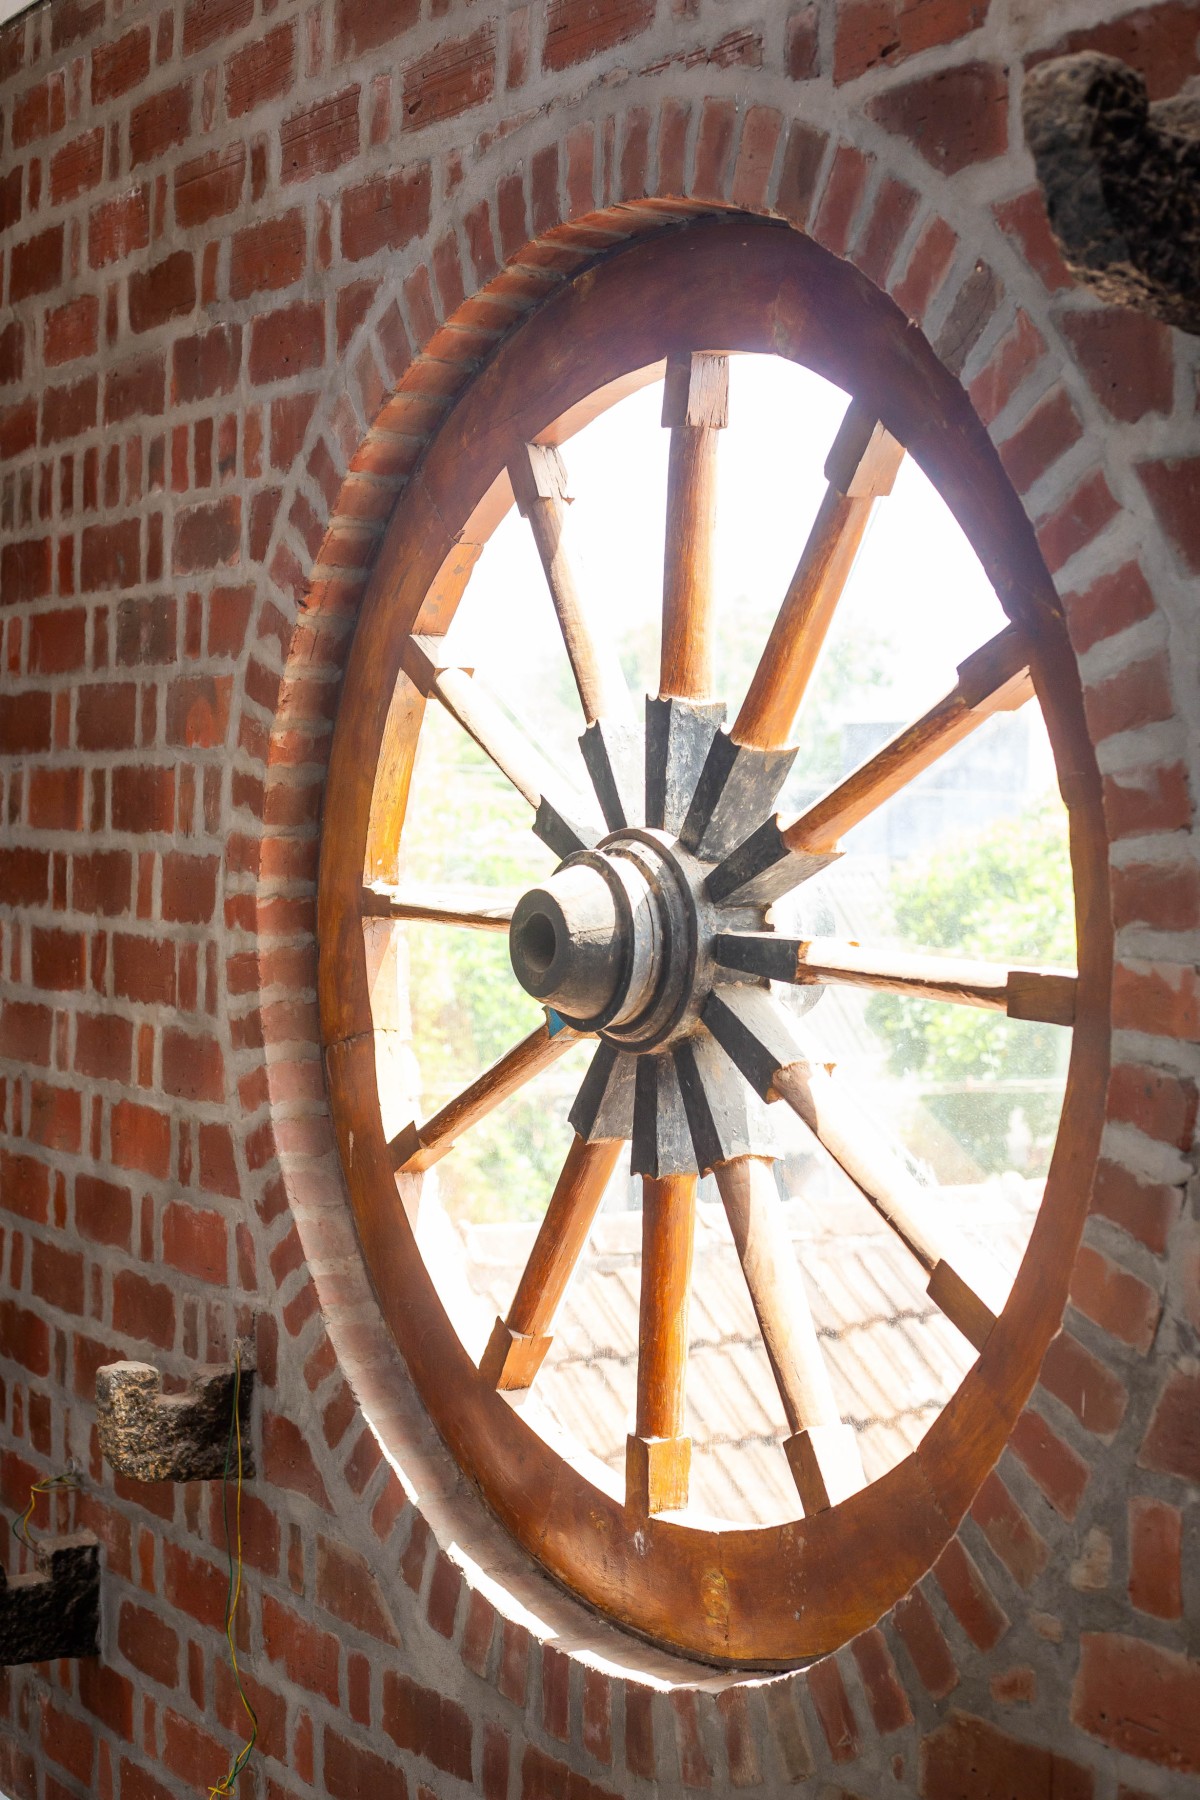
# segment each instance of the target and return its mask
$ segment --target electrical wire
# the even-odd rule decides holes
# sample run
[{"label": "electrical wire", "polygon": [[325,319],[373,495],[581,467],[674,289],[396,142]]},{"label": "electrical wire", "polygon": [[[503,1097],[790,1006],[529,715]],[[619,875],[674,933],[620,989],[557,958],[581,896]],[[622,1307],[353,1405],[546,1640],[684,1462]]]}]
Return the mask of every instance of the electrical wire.
[{"label": "electrical wire", "polygon": [[72,1470],[35,1481],[31,1486],[28,1504],[21,1516],[14,1515],[14,1536],[31,1552],[36,1550],[36,1543],[28,1530],[37,1499],[41,1495],[68,1489],[78,1489],[79,1478]]},{"label": "electrical wire", "polygon": [[[250,1735],[220,1781],[209,1789],[209,1800],[234,1795],[236,1783],[255,1748],[258,1734],[257,1716],[243,1685],[233,1631],[233,1625],[241,1593],[243,1568],[241,1514],[243,1479],[243,1456],[240,1422],[240,1398],[241,1376],[240,1346],[235,1344],[234,1359],[235,1373],[233,1403],[223,1476],[223,1511],[229,1572],[225,1618],[225,1630],[236,1687],[244,1710],[251,1722]],[[236,1480],[235,1533],[231,1538],[229,1518],[229,1482],[231,1459],[236,1443]]]}]

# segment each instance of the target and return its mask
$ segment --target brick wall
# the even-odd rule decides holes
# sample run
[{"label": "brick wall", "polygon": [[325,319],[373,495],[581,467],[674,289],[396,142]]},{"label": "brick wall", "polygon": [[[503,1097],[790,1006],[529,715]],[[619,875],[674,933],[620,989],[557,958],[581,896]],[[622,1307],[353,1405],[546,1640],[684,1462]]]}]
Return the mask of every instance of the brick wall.
[{"label": "brick wall", "polygon": [[[260,1478],[248,1495],[243,1649],[262,1721],[258,1795],[587,1800],[691,1791],[1131,1800],[1200,1791],[1200,1556],[1200,1215],[1190,1182],[1200,1060],[1200,880],[1191,810],[1200,717],[1193,593],[1200,561],[1198,345],[1140,316],[1101,310],[1070,285],[1054,251],[1018,128],[1022,69],[1057,46],[1113,49],[1167,94],[1200,68],[1195,4],[1072,0],[1051,10],[1002,0],[846,0],[764,8],[739,0],[314,0],[52,0],[0,30],[0,640],[5,666],[0,711],[0,1489],[7,1508],[73,1455],[87,1472],[73,1515],[104,1541],[103,1659],[0,1677],[0,1787],[16,1798],[142,1800],[200,1791],[227,1766],[240,1722],[221,1642],[224,1537],[215,1495],[114,1481],[95,1448],[93,1371],[123,1353],[180,1373],[257,1330]],[[319,807],[339,672],[383,520],[449,397],[523,311],[597,250],[655,225],[661,200],[772,212],[858,263],[936,341],[967,279],[988,299],[962,378],[1021,492],[1066,605],[1105,787],[1118,953],[1109,1126],[1066,1316],[1010,1445],[939,1564],[879,1626],[803,1674],[739,1683],[670,1662],[595,1624],[525,1565],[457,1483],[379,1326],[343,1208],[317,1050],[313,897]]]}]

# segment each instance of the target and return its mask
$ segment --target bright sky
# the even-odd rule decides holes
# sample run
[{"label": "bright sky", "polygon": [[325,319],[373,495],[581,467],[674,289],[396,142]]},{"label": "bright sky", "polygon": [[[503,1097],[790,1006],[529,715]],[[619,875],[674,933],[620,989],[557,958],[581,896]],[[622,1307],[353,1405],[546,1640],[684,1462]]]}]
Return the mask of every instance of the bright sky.
[{"label": "bright sky", "polygon": [[[781,358],[750,356],[731,358],[730,425],[721,436],[716,554],[718,608],[750,611],[766,636],[825,488],[823,465],[848,400],[844,394],[818,376]],[[890,643],[894,688],[864,692],[859,717],[913,718],[954,683],[956,665],[1006,622],[972,549],[937,493],[913,462],[905,460],[891,498],[880,504],[841,604],[834,632],[852,629]],[[668,436],[660,424],[661,383],[621,401],[563,449],[574,499],[568,515],[568,539],[576,575],[591,614],[618,638],[658,615],[660,608]],[[563,653],[529,530],[514,508],[487,545],[460,615],[459,629],[479,672],[532,723],[537,707],[528,691],[530,664]],[[732,717],[741,695],[726,693]]]}]

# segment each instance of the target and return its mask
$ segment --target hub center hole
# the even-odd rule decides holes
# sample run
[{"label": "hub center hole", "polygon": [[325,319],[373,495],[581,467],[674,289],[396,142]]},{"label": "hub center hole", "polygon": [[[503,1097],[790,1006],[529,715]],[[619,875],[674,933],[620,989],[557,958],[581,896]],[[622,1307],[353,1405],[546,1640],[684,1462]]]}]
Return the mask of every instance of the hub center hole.
[{"label": "hub center hole", "polygon": [[544,913],[538,912],[531,915],[522,925],[519,943],[520,953],[527,966],[538,975],[544,974],[553,961],[557,946],[557,937],[555,927],[551,919]]}]

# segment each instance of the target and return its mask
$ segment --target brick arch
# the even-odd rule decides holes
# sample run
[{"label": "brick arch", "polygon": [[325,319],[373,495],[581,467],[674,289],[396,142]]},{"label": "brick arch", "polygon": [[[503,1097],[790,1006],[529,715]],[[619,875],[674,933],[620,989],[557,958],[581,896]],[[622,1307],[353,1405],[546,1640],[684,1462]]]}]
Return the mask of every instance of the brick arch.
[{"label": "brick arch", "polygon": [[[954,1770],[972,1757],[1008,1758],[1016,1780],[1072,1780],[1070,1764],[1036,1729],[1012,1739],[983,1716],[1030,1699],[1043,1675],[1024,1612],[1040,1599],[1046,1620],[1092,1582],[1113,1548],[1112,1466],[1142,1461],[1171,1478],[1168,1423],[1194,1397],[1188,1370],[1157,1377],[1147,1354],[1177,1329],[1162,1300],[1177,1185],[1114,1153],[1103,1162],[1091,1226],[1077,1261],[1068,1320],[1004,1457],[936,1567],[881,1624],[802,1674],[770,1682],[698,1682],[692,1670],[639,1652],[553,1593],[479,1517],[432,1436],[389,1343],[374,1323],[347,1216],[335,1209],[341,1183],[314,1069],[310,961],[294,977],[285,966],[297,937],[296,890],[313,879],[313,813],[296,788],[319,785],[339,662],[369,570],[381,481],[400,481],[500,323],[513,325],[568,272],[632,235],[723,205],[783,218],[856,263],[899,302],[963,379],[1032,514],[1082,658],[1092,730],[1098,743],[1155,725],[1171,708],[1170,676],[1127,508],[1146,514],[1129,470],[1101,468],[1087,439],[1099,405],[1077,369],[1053,361],[1064,340],[1041,310],[1008,297],[1004,277],[1020,261],[996,229],[984,262],[917,190],[877,169],[861,148],[721,99],[663,102],[655,118],[634,105],[608,128],[581,124],[528,156],[528,178],[507,175],[452,233],[425,247],[379,296],[347,345],[343,375],[307,433],[301,474],[284,490],[268,556],[274,594],[259,607],[257,661],[272,714],[255,896],[262,1020],[268,1094],[257,1155],[283,1172],[263,1210],[268,1254],[326,1443],[314,1475],[365,1562],[386,1565],[419,1595],[429,1627],[502,1702],[541,1678],[527,1761],[578,1753],[583,1767],[606,1729],[620,1738],[623,1784],[747,1785],[758,1776],[795,1782],[811,1772],[873,1780],[898,1769]],[[1109,1111],[1118,1132],[1148,1100],[1163,1149],[1182,1148],[1194,1117],[1194,1089],[1172,1062],[1171,1037],[1186,1032],[1196,1003],[1184,979],[1125,960],[1116,973],[1120,1038]],[[1153,821],[1168,835],[1191,822],[1182,762],[1161,756],[1108,771],[1106,800],[1114,842]],[[1173,1531],[1171,1501],[1153,1499],[1128,1526],[1129,1581],[1156,1582],[1155,1536]],[[1076,1691],[1085,1718],[1093,1687],[1120,1671],[1121,1644],[1099,1629]],[[621,1672],[601,1675],[554,1645],[554,1637],[596,1650]],[[371,1425],[407,1446],[404,1466],[390,1468]],[[1134,872],[1117,885],[1129,918],[1140,901]],[[1061,1714],[1075,1670],[1060,1673]],[[440,1754],[455,1756],[452,1718]],[[523,1605],[543,1623],[531,1636]]]}]

